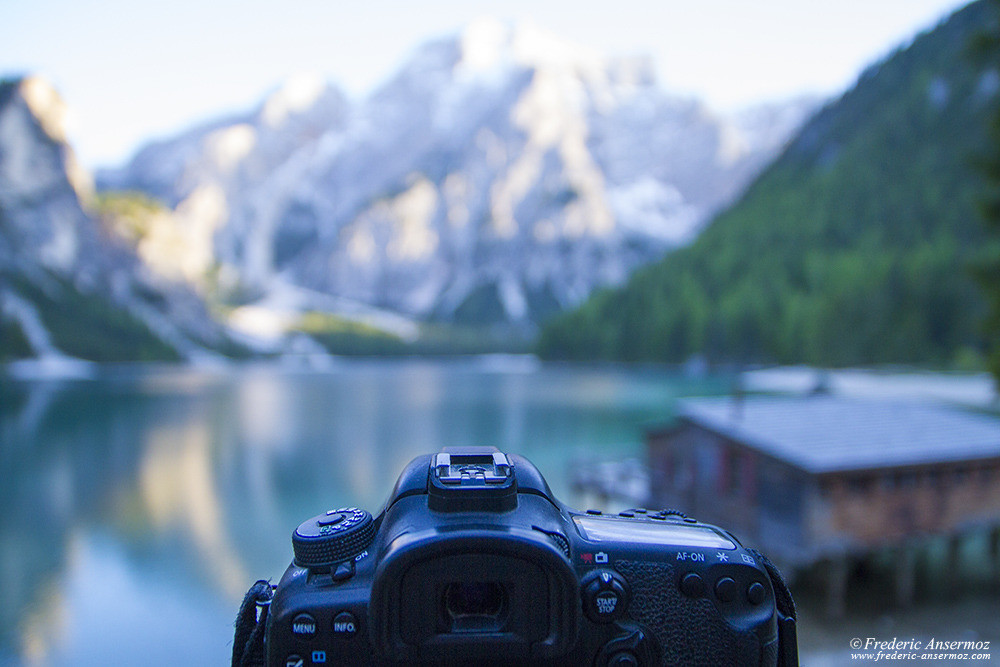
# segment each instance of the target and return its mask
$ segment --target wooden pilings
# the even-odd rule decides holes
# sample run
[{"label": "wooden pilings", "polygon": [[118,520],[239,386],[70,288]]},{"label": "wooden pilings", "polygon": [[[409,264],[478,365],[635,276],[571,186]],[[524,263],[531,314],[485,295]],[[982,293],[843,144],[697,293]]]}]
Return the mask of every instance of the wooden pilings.
[{"label": "wooden pilings", "polygon": [[935,598],[953,598],[984,585],[992,591],[1000,591],[1000,526],[970,530],[957,534],[909,540],[880,551],[829,554],[822,560],[819,572],[825,595],[825,613],[830,618],[841,618],[847,613],[849,589],[853,600],[856,573],[868,572],[869,584],[875,582],[874,590],[885,591],[888,604],[903,608],[914,605],[918,593]]},{"label": "wooden pilings", "polygon": [[849,571],[847,555],[841,555],[827,561],[826,572],[827,595],[826,614],[832,618],[840,618],[844,616],[846,611],[846,597]]},{"label": "wooden pilings", "polygon": [[917,553],[918,546],[912,543],[907,543],[895,548],[894,567],[895,600],[898,607],[906,607],[911,606],[914,600]]},{"label": "wooden pilings", "polygon": [[988,548],[991,571],[991,587],[995,590],[1000,590],[1000,525],[990,530],[988,536]]}]

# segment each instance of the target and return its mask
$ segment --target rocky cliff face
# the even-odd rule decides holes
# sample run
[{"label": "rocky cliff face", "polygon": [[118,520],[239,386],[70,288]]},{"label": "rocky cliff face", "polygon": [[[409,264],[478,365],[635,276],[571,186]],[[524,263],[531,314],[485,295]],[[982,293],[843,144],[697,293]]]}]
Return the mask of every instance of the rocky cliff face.
[{"label": "rocky cliff face", "polygon": [[50,270],[62,273],[76,272],[83,281],[94,271],[93,259],[100,243],[80,204],[80,198],[89,196],[92,188],[88,175],[79,167],[65,142],[63,124],[65,105],[52,88],[42,79],[30,78],[22,81],[4,83],[0,89],[0,205],[3,215],[0,231],[0,251],[4,267],[28,260]]},{"label": "rocky cliff face", "polygon": [[106,234],[81,203],[91,200],[92,187],[89,175],[77,165],[63,133],[65,105],[49,84],[38,77],[0,83],[0,360],[35,357],[51,360],[73,357],[98,360],[203,359],[215,356],[211,349],[230,345],[227,336],[208,316],[200,300],[186,287],[159,280],[125,247]]},{"label": "rocky cliff face", "polygon": [[124,168],[99,175],[102,188],[143,190],[184,211],[215,259],[220,286],[263,298],[288,286],[418,318],[477,324],[500,322],[531,324],[553,312],[577,304],[598,287],[619,284],[636,268],[692,237],[713,212],[733,199],[813,109],[810,101],[777,105],[735,118],[721,118],[696,101],[669,95],[656,85],[649,64],[640,59],[612,60],[573,46],[530,26],[513,27],[487,21],[472,25],[461,36],[424,45],[395,76],[363,102],[351,104],[336,90],[317,81],[296,81],[271,96],[253,113],[216,122],[144,149]]}]

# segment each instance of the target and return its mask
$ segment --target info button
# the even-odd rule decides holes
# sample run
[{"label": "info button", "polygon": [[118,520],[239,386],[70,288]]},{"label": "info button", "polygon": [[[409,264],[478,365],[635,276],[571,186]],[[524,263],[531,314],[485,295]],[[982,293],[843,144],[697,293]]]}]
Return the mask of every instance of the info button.
[{"label": "info button", "polygon": [[335,636],[344,639],[349,639],[354,637],[358,630],[358,624],[354,615],[346,611],[339,613],[334,617],[332,627]]}]

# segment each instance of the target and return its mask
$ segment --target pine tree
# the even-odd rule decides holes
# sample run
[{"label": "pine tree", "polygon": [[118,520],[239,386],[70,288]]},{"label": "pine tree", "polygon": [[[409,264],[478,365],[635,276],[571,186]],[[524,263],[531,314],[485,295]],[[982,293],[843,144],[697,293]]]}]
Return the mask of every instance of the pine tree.
[{"label": "pine tree", "polygon": [[[995,91],[992,98],[993,108],[989,116],[989,130],[991,140],[988,153],[979,160],[980,170],[988,185],[987,193],[980,202],[980,211],[985,224],[989,239],[977,264],[975,273],[988,304],[988,313],[984,323],[984,331],[988,348],[988,367],[1000,388],[1000,92]],[[995,78],[1000,76],[1000,0],[986,0],[991,10],[991,20],[985,29],[974,38],[973,51],[975,58],[989,70]]]}]

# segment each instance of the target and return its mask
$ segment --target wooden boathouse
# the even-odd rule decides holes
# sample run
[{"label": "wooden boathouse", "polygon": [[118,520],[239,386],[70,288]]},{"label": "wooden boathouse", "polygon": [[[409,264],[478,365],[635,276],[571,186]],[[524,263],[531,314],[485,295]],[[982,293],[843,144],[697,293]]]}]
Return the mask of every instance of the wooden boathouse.
[{"label": "wooden boathouse", "polygon": [[676,425],[647,433],[652,507],[676,507],[700,519],[722,525],[748,543],[756,545],[793,573],[823,561],[828,578],[830,614],[842,613],[849,562],[887,548],[896,550],[895,589],[900,603],[912,600],[915,552],[931,538],[949,538],[957,555],[962,537],[985,531],[995,574],[1000,565],[1000,419],[932,403],[874,401],[819,395],[806,397],[742,397],[687,400],[681,404]]}]

